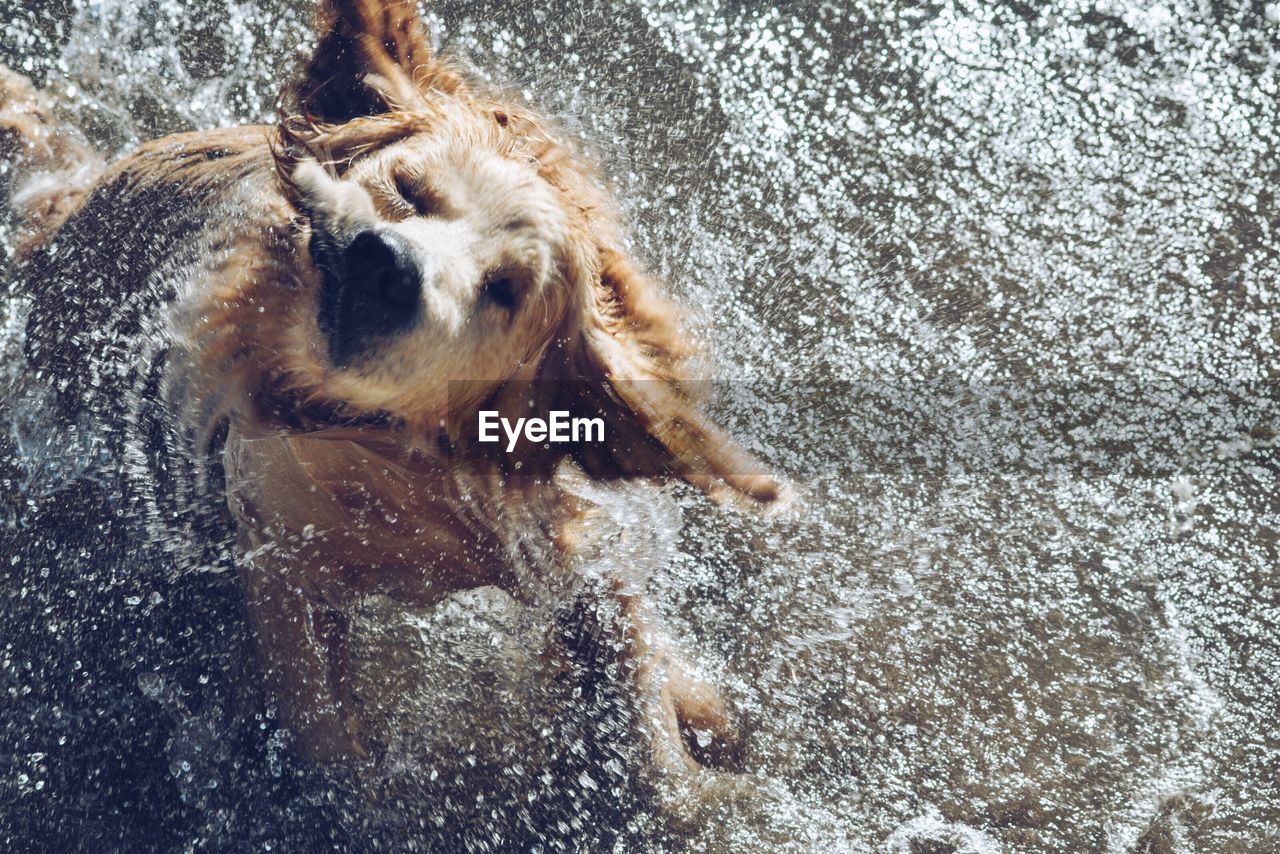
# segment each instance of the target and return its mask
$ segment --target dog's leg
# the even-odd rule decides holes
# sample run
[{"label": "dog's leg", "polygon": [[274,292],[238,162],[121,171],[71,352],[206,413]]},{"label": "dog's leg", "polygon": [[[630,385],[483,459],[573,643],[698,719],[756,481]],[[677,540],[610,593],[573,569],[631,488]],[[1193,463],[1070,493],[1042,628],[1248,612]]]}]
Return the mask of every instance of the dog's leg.
[{"label": "dog's leg", "polygon": [[624,670],[636,688],[640,703],[641,724],[651,740],[654,758],[661,770],[680,773],[696,771],[707,765],[719,765],[738,741],[738,733],[720,691],[711,683],[693,676],[690,668],[662,631],[644,600],[637,596],[615,593],[620,606],[624,632],[623,661]]},{"label": "dog's leg", "polygon": [[260,665],[268,695],[275,701],[284,725],[296,736],[298,752],[313,762],[331,762],[369,755],[359,735],[346,690],[344,651],[347,626],[341,615],[310,599],[303,590],[293,587],[282,575],[268,568],[250,565],[241,570],[250,625],[254,633]]},{"label": "dog's leg", "polygon": [[572,657],[590,672],[611,666],[617,667],[622,683],[634,699],[636,726],[648,749],[652,770],[665,777],[684,777],[701,771],[707,766],[722,766],[738,742],[738,733],[717,687],[692,675],[690,669],[664,635],[643,599],[614,587],[603,595],[598,593],[578,601],[567,624],[562,624],[562,641]]}]

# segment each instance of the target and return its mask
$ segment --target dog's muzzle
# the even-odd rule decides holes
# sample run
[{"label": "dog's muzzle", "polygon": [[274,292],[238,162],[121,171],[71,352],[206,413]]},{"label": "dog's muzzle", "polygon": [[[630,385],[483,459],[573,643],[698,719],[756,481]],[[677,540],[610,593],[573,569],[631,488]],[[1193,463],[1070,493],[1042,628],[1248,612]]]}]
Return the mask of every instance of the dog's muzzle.
[{"label": "dog's muzzle", "polygon": [[325,264],[325,280],[320,302],[320,326],[328,340],[330,358],[339,367],[345,366],[361,353],[369,349],[379,340],[405,330],[412,326],[420,310],[422,286],[422,273],[406,240],[389,230],[362,231],[330,262]]}]

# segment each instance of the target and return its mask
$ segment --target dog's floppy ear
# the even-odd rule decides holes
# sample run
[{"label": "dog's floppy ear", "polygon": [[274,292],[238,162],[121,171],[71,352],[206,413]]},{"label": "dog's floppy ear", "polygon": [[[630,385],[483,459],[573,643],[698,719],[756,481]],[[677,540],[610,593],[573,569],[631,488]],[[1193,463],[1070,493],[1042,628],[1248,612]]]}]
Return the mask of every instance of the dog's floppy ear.
[{"label": "dog's floppy ear", "polygon": [[432,57],[429,40],[413,0],[324,0],[319,11],[318,44],[297,80],[287,87],[280,101],[287,112],[305,115],[326,124],[341,124],[354,119],[414,107],[427,87],[453,91],[459,84],[456,76]]},{"label": "dog's floppy ear", "polygon": [[642,274],[623,253],[607,249],[601,251],[599,276],[583,312],[575,321],[579,328],[561,337],[567,358],[550,362],[559,391],[557,404],[579,416],[604,418],[605,442],[576,445],[573,456],[591,476],[602,478],[672,474],[691,482],[716,497],[736,493],[766,504],[780,498],[781,485],[763,466],[707,418],[699,403],[702,384],[681,379],[682,366],[692,353],[679,332],[672,305],[660,296],[654,282]]}]

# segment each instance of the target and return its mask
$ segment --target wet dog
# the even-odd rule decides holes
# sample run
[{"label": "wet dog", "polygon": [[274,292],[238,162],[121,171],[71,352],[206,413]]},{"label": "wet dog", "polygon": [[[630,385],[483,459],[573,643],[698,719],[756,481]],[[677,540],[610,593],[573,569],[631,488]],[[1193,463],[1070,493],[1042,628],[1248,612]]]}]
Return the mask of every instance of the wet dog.
[{"label": "wet dog", "polygon": [[[164,358],[164,373],[152,392],[188,431],[192,455],[217,452],[238,547],[242,589],[264,683],[303,757],[319,763],[378,755],[379,746],[349,694],[345,615],[355,600],[374,593],[421,607],[458,591],[493,584],[525,602],[549,587],[571,591],[576,558],[590,535],[590,515],[556,475],[567,465],[596,479],[666,475],[679,476],[717,495],[736,494],[765,505],[778,497],[778,484],[704,417],[685,373],[692,348],[677,326],[676,311],[627,253],[602,185],[584,159],[527,108],[486,95],[433,53],[412,1],[333,0],[322,9],[316,50],[283,92],[280,124],[190,133],[154,140],[106,167],[54,125],[46,105],[19,77],[4,78],[0,139],[26,174],[62,177],[28,182],[12,199],[23,215],[24,270],[33,304],[26,343],[31,365],[60,379],[60,393],[86,401],[116,379],[93,375],[125,335],[153,342],[135,361]],[[693,678],[657,637],[635,592],[607,581],[591,590],[612,605],[597,649],[635,690],[655,764],[671,770],[696,771],[689,732],[732,740],[731,720],[715,688]],[[603,422],[603,441],[481,444],[473,433],[479,410],[510,420],[559,412]]]}]

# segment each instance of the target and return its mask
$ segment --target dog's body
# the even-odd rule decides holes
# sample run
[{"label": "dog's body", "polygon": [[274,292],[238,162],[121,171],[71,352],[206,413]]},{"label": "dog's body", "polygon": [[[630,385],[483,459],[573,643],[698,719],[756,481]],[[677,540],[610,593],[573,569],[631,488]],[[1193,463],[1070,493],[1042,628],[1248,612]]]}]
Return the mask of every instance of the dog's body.
[{"label": "dog's body", "polygon": [[[22,278],[32,303],[26,350],[33,369],[51,377],[68,405],[91,408],[101,395],[150,394],[175,416],[195,456],[220,447],[228,507],[236,528],[246,608],[266,685],[305,757],[323,762],[378,753],[346,691],[343,613],[356,598],[378,592],[410,605],[429,605],[456,591],[493,584],[526,602],[574,566],[575,544],[588,518],[554,477],[566,458],[599,478],[666,472],[769,503],[778,487],[701,416],[680,377],[686,351],[669,306],[624,254],[607,202],[591,172],[527,111],[475,93],[430,51],[412,3],[335,0],[324,10],[317,52],[282,99],[290,115],[277,127],[243,127],[156,139],[100,172],[86,147],[47,147],[28,157],[28,172],[47,172],[59,156],[72,180],[27,194]],[[732,729],[716,691],[689,678],[668,651],[652,646],[642,604],[629,592],[607,584],[598,594],[614,600],[619,669],[652,704],[654,758],[669,769],[698,768],[680,733],[693,727],[727,739]],[[529,446],[510,454],[471,443],[458,418],[480,406],[512,414],[557,408],[606,419],[603,445]],[[15,150],[33,152],[51,132],[18,80],[6,88],[0,125]],[[147,341],[120,376],[98,377],[93,371],[137,337]],[[165,360],[158,383],[145,378],[148,361]]]}]

